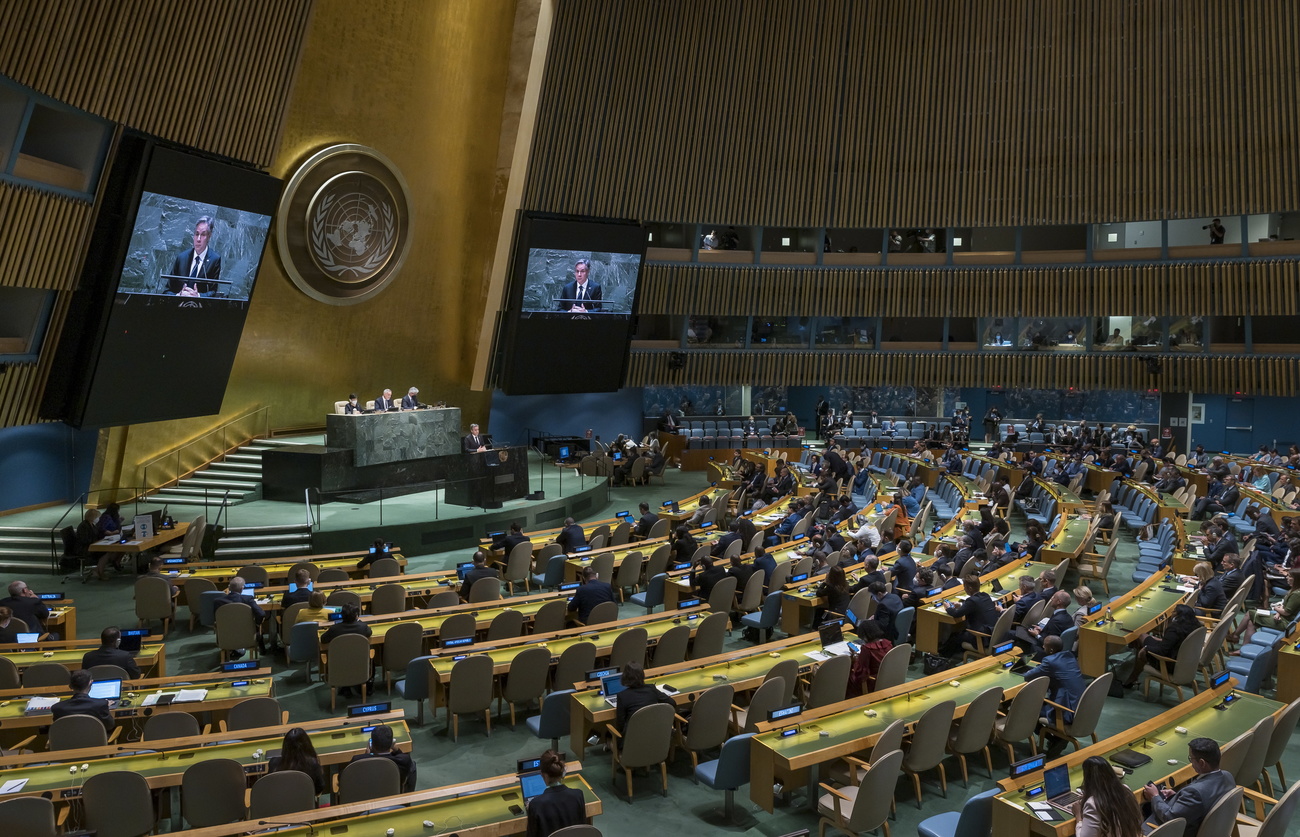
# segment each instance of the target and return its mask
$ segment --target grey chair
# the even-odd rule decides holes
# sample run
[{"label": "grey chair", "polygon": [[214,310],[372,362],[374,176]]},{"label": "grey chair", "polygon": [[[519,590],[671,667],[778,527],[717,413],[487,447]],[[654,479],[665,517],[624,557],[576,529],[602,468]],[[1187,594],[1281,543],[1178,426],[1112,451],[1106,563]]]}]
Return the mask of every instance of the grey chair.
[{"label": "grey chair", "polygon": [[186,769],[182,777],[181,793],[182,815],[191,828],[203,828],[245,820],[247,815],[245,804],[246,777],[242,765],[235,760],[222,758],[197,762]]},{"label": "grey chair", "polygon": [[477,618],[470,612],[458,612],[446,618],[440,625],[438,631],[438,638],[442,642],[449,640],[475,636],[477,632]]},{"label": "grey chair", "polygon": [[601,602],[592,608],[584,624],[590,626],[616,621],[619,615],[619,605],[615,602]]},{"label": "grey chair", "polygon": [[566,626],[568,605],[566,599],[562,598],[546,602],[533,616],[532,634],[548,634],[563,630]]},{"label": "grey chair", "polygon": [[642,553],[634,550],[630,552],[618,563],[613,586],[621,602],[626,600],[626,594],[628,590],[635,594],[640,582],[644,559]]},{"label": "grey chair", "polygon": [[1057,710],[1052,717],[1053,725],[1049,727],[1041,727],[1039,736],[1039,746],[1043,746],[1043,742],[1047,734],[1067,740],[1075,746],[1076,750],[1080,748],[1080,739],[1087,736],[1096,744],[1097,738],[1095,730],[1100,719],[1102,709],[1114,676],[1113,672],[1106,672],[1087,686],[1077,705],[1073,710],[1074,716],[1072,721],[1068,723],[1064,720],[1064,716],[1071,709],[1048,700],[1044,702]]},{"label": "grey chair", "polygon": [[[1187,822],[1185,818],[1178,817],[1170,820],[1158,826],[1148,833],[1145,837],[1183,837],[1186,829]],[[1117,514],[1117,525],[1119,521],[1119,517]]]},{"label": "grey chair", "polygon": [[0,803],[0,822],[4,823],[7,837],[55,837],[58,833],[53,802],[42,797],[20,797]]},{"label": "grey chair", "polygon": [[664,588],[667,577],[665,573],[659,573],[650,578],[645,591],[631,594],[627,599],[632,603],[644,608],[648,614],[664,603]]},{"label": "grey chair", "polygon": [[142,741],[146,742],[153,741],[197,736],[201,734],[200,724],[194,716],[186,712],[173,711],[175,712],[159,712],[149,717],[145,722],[142,733]]},{"label": "grey chair", "polygon": [[495,601],[502,598],[501,579],[492,577],[478,579],[471,587],[467,601],[473,603]]},{"label": "grey chair", "polygon": [[[779,589],[764,596],[760,610],[755,613],[748,613],[741,616],[740,621],[741,625],[746,628],[751,628],[760,633],[756,634],[756,643],[764,641],[762,631],[766,636],[766,641],[771,642],[773,632],[780,622],[782,602],[782,593]],[[756,572],[750,579],[758,578],[761,586],[762,574]]]},{"label": "grey chair", "polygon": [[690,654],[690,660],[696,660],[716,656],[722,653],[725,636],[730,620],[730,614],[721,612],[710,614],[702,620],[696,630]]},{"label": "grey chair", "polygon": [[1143,697],[1149,699],[1149,687],[1152,682],[1158,683],[1158,698],[1162,699],[1165,685],[1171,686],[1176,692],[1180,703],[1184,700],[1182,686],[1190,686],[1194,695],[1198,692],[1196,678],[1207,631],[1202,625],[1196,628],[1183,639],[1176,652],[1177,658],[1173,659],[1150,653],[1147,658],[1151,663],[1145,666],[1142,672],[1143,690]]},{"label": "grey chair", "polygon": [[104,747],[117,738],[121,728],[115,726],[111,739],[100,719],[87,715],[68,715],[55,720],[49,727],[47,739],[50,751],[61,751],[100,747]]},{"label": "grey chair", "polygon": [[401,573],[401,568],[399,562],[394,558],[390,556],[377,559],[369,566],[369,578],[386,578],[399,576]]},{"label": "grey chair", "polygon": [[443,590],[434,594],[430,597],[426,606],[429,609],[438,609],[458,606],[462,603],[456,590]]},{"label": "grey chair", "polygon": [[341,568],[334,567],[320,570],[316,580],[320,584],[345,581],[350,579],[348,572]]},{"label": "grey chair", "polygon": [[491,657],[484,655],[473,655],[454,663],[449,680],[447,701],[448,729],[455,743],[458,739],[459,715],[464,714],[482,714],[486,725],[487,735],[491,735],[491,709],[493,697],[493,677],[494,665]]},{"label": "grey chair", "polygon": [[668,563],[671,557],[671,548],[667,543],[656,547],[644,563],[642,578],[647,584],[655,575],[666,574]]},{"label": "grey chair", "polygon": [[194,577],[185,580],[183,586],[187,607],[189,611],[189,630],[193,631],[200,614],[200,605],[203,592],[218,592],[214,583],[206,578]]},{"label": "grey chair", "polygon": [[404,673],[413,659],[423,655],[424,650],[423,627],[418,621],[400,622],[388,628],[384,633],[383,652],[383,666],[386,690],[391,694],[394,673]]},{"label": "grey chair", "polygon": [[[537,564],[546,566],[544,572],[531,576],[532,584],[540,588],[555,589],[564,582],[564,572],[567,555],[556,553],[544,559],[539,555]],[[558,550],[558,545],[551,544],[555,546]]]},{"label": "grey chair", "polygon": [[715,583],[708,597],[708,608],[714,613],[721,613],[730,614],[735,604],[735,595],[738,583],[738,579],[734,576],[726,576]]},{"label": "grey chair", "polygon": [[27,667],[22,673],[22,688],[52,687],[59,689],[66,689],[70,682],[71,672],[66,666],[53,662],[38,662]]},{"label": "grey chair", "polygon": [[722,743],[720,753],[717,759],[695,765],[693,773],[695,781],[715,790],[724,790],[724,815],[729,821],[734,815],[734,792],[749,782],[750,770],[750,747],[752,734],[742,734],[731,738]]},{"label": "grey chair", "polygon": [[992,687],[982,692],[973,699],[949,737],[947,745],[949,752],[958,756],[962,774],[964,787],[969,787],[968,770],[966,756],[982,752],[992,780],[992,768],[989,744],[1004,694],[1002,687]]},{"label": "grey chair", "polygon": [[1038,677],[1027,682],[1012,699],[1006,711],[1005,716],[994,722],[993,740],[1006,748],[1009,764],[1017,761],[1015,754],[1015,744],[1025,741],[1030,743],[1032,754],[1037,754],[1038,749],[1034,733],[1043,709],[1050,682],[1047,677]]},{"label": "grey chair", "polygon": [[313,682],[312,671],[313,664],[319,659],[319,633],[317,623],[309,622],[298,622],[289,629],[287,636],[288,641],[287,658],[288,663],[305,663],[304,670],[305,680],[309,683]]},{"label": "grey chair", "polygon": [[656,704],[641,708],[628,718],[626,732],[618,730],[611,724],[607,726],[608,733],[618,742],[611,749],[613,775],[621,768],[624,773],[629,802],[635,797],[632,779],[634,769],[659,765],[661,777],[661,795],[667,796],[667,762],[673,742],[672,731],[675,713],[673,707],[667,704]]},{"label": "grey chair", "polygon": [[370,612],[375,615],[400,613],[406,611],[406,589],[403,585],[396,583],[382,584],[374,590],[371,597]]},{"label": "grey chair", "polygon": [[221,732],[229,732],[280,726],[288,723],[288,711],[282,709],[278,701],[271,697],[255,697],[241,701],[230,708],[225,719],[220,722]]},{"label": "grey chair", "polygon": [[512,729],[516,724],[516,706],[541,700],[546,688],[550,667],[550,652],[547,648],[537,647],[528,647],[516,654],[512,660],[507,675],[498,685],[498,699],[497,712],[499,716],[502,702],[508,703],[510,710],[510,722]]},{"label": "grey chair", "polygon": [[690,755],[693,769],[698,770],[700,763],[699,754],[723,745],[727,737],[729,715],[734,697],[734,687],[725,683],[711,687],[698,696],[692,706],[689,721],[680,715],[675,716],[676,728],[676,744]]},{"label": "grey chair", "polygon": [[[614,564],[615,556],[612,552],[598,555],[591,561],[591,566],[596,572],[600,580],[604,582],[612,585],[614,581]],[[593,545],[593,549],[598,547]]]},{"label": "grey chair", "polygon": [[902,751],[894,750],[875,759],[866,772],[859,785],[839,788],[823,783],[819,787],[827,792],[818,799],[819,833],[824,835],[827,826],[855,835],[884,826],[887,836],[889,832],[887,821],[891,811],[894,789],[904,757]]},{"label": "grey chair", "polygon": [[1295,821],[1297,814],[1296,810],[1300,800],[1300,784],[1296,784],[1278,799],[1277,803],[1262,821],[1238,815],[1237,824],[1239,837],[1284,837],[1290,825]]},{"label": "grey chair", "polygon": [[1260,786],[1260,781],[1265,765],[1265,761],[1275,726],[1275,718],[1270,715],[1262,718],[1252,727],[1249,737],[1249,746],[1238,770],[1232,774],[1238,785],[1249,788]]},{"label": "grey chair", "polygon": [[791,703],[794,699],[795,690],[799,684],[799,662],[794,659],[784,659],[771,666],[765,677],[764,682],[776,678],[780,678],[784,680],[785,687],[780,696],[779,700],[782,705]]},{"label": "grey chair", "polygon": [[745,587],[740,593],[739,601],[736,606],[736,610],[743,615],[758,611],[764,603],[764,576],[758,572],[754,572],[747,581]]},{"label": "grey chair", "polygon": [[258,565],[245,565],[236,572],[236,575],[242,578],[247,583],[252,583],[267,586],[269,583],[269,574],[265,567]]},{"label": "grey chair", "polygon": [[778,676],[767,680],[755,691],[747,707],[742,708],[734,704],[731,706],[732,716],[731,721],[733,730],[741,733],[757,731],[757,724],[765,722],[769,711],[782,705],[781,698],[787,688],[784,678]]},{"label": "grey chair", "polygon": [[906,677],[912,651],[912,646],[907,643],[902,643],[890,649],[884,656],[878,669],[873,691],[883,691],[900,685],[906,681]]},{"label": "grey chair", "polygon": [[953,700],[941,702],[929,708],[914,725],[910,743],[901,766],[912,780],[919,809],[922,805],[920,773],[938,768],[941,788],[946,799],[946,772],[943,765],[946,744],[956,705]]},{"label": "grey chair", "polygon": [[526,718],[525,723],[532,734],[541,739],[551,739],[551,749],[559,750],[559,739],[569,734],[571,701],[570,697],[575,691],[571,689],[562,689],[551,692],[542,701],[540,714]]},{"label": "grey chair", "polygon": [[325,649],[327,656],[326,682],[330,689],[330,708],[332,712],[336,708],[337,694],[340,688],[361,687],[361,701],[365,703],[372,674],[372,663],[374,654],[369,637],[358,634],[346,634],[334,638]]},{"label": "grey chair", "polygon": [[852,661],[849,656],[834,656],[820,664],[814,671],[807,690],[805,703],[807,709],[813,709],[845,700]]},{"label": "grey chair", "polygon": [[530,573],[533,557],[533,549],[531,541],[525,541],[514,546],[506,558],[506,567],[504,575],[504,580],[511,594],[515,592],[514,588],[516,584],[522,583],[526,592],[530,591],[532,579]]},{"label": "grey chair", "polygon": [[685,661],[691,638],[691,627],[685,623],[671,627],[661,635],[654,647],[653,658],[653,666],[657,668],[681,663]]},{"label": "grey chair", "polygon": [[352,762],[346,765],[338,777],[338,801],[342,806],[400,794],[402,790],[400,770],[392,760],[384,758],[369,758]]},{"label": "grey chair", "polygon": [[320,569],[318,565],[309,561],[300,561],[291,566],[286,575],[287,579],[292,580],[296,578],[298,570],[306,570],[314,583],[320,573]]},{"label": "grey chair", "polygon": [[362,608],[362,603],[360,595],[356,592],[352,590],[340,590],[331,591],[327,596],[326,601],[326,605],[332,607],[342,607],[348,605],[356,606],[360,611]]},{"label": "grey chair", "polygon": [[504,609],[494,617],[489,625],[486,638],[488,642],[517,638],[523,634],[524,624],[524,618],[522,612],[514,609]]},{"label": "grey chair", "polygon": [[1242,802],[1244,791],[1242,787],[1238,786],[1222,797],[1210,810],[1205,816],[1197,833],[1198,837],[1229,837],[1233,834],[1237,814]]},{"label": "grey chair", "polygon": [[575,684],[585,682],[587,672],[595,668],[596,646],[591,642],[586,641],[572,644],[562,652],[556,665],[552,686],[553,691],[572,690]]},{"label": "grey chair", "polygon": [[231,603],[221,606],[215,613],[216,644],[223,654],[246,650],[253,656],[257,656],[257,628],[251,607],[243,603]]},{"label": "grey chair", "polygon": [[396,683],[397,687],[402,696],[417,703],[417,724],[422,726],[424,722],[424,710],[425,702],[430,696],[430,681],[431,671],[429,661],[436,658],[429,655],[422,655],[414,658],[408,663],[404,678]]},{"label": "grey chair", "polygon": [[295,770],[281,770],[261,777],[254,784],[250,793],[249,818],[253,820],[273,819],[316,809],[317,799],[313,779],[305,773]]},{"label": "grey chair", "polygon": [[148,623],[156,620],[162,622],[162,632],[164,636],[169,633],[174,616],[174,603],[171,594],[171,582],[163,578],[143,577],[136,581],[134,594],[136,614],[139,626],[143,627]]},{"label": "grey chair", "polygon": [[610,666],[622,669],[628,662],[635,662],[641,665],[645,664],[648,641],[648,631],[642,627],[634,627],[621,631],[611,645]]},{"label": "grey chair", "polygon": [[1280,783],[1277,787],[1285,789],[1287,785],[1281,760],[1290,742],[1300,716],[1300,697],[1290,703],[1278,717],[1270,741],[1265,757],[1263,775],[1269,795],[1276,796],[1271,777],[1268,773],[1267,767],[1273,767],[1277,770]]},{"label": "grey chair", "polygon": [[154,825],[154,804],[151,790],[145,778],[138,773],[127,771],[112,771],[92,774],[82,786],[82,799],[86,820],[86,827],[100,837],[142,837],[152,832]]},{"label": "grey chair", "polygon": [[91,667],[88,671],[93,681],[114,680],[131,681],[131,676],[127,671],[119,666],[111,664],[102,664]]},{"label": "grey chair", "polygon": [[830,780],[841,785],[858,786],[872,763],[885,755],[901,749],[908,725],[904,719],[898,719],[889,724],[877,737],[871,751],[843,757],[842,761],[832,762],[826,774]]}]

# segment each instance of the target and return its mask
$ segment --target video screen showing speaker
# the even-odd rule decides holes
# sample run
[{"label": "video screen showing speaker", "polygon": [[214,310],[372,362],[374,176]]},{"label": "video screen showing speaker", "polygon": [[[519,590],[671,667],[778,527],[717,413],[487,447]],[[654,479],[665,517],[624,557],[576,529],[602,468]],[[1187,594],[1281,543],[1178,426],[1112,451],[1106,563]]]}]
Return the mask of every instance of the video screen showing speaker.
[{"label": "video screen showing speaker", "polygon": [[614,391],[622,385],[645,243],[645,231],[639,222],[626,220],[523,214],[518,229],[506,320],[501,334],[504,366],[497,382],[507,394],[533,394]]},{"label": "video screen showing speaker", "polygon": [[199,155],[134,132],[126,132],[115,152],[77,291],[59,345],[56,366],[42,404],[42,415],[78,426],[108,426],[209,415],[220,411],[282,185],[280,180],[253,169]]}]

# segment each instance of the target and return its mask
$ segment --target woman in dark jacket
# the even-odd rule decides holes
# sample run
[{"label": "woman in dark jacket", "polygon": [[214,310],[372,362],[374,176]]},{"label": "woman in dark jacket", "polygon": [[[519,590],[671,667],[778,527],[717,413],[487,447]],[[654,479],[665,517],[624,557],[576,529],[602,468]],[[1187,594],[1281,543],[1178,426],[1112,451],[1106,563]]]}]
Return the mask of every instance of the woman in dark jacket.
[{"label": "woman in dark jacket", "polygon": [[1198,581],[1198,588],[1195,599],[1195,606],[1201,614],[1216,617],[1223,611],[1227,603],[1227,597],[1221,578],[1215,574],[1212,565],[1207,562],[1198,562],[1193,569]]},{"label": "woman in dark jacket", "polygon": [[1186,604],[1177,604],[1171,619],[1167,622],[1160,636],[1152,634],[1143,634],[1138,641],[1137,656],[1130,676],[1124,685],[1128,687],[1135,685],[1144,667],[1147,657],[1152,654],[1170,659],[1176,659],[1181,644],[1200,624],[1192,607]]},{"label": "woman in dark jacket", "polygon": [[563,757],[554,750],[548,750],[541,756],[541,774],[547,785],[546,790],[528,802],[527,811],[527,837],[547,837],[563,828],[588,822],[583,792],[564,785],[565,766]]},{"label": "woman in dark jacket", "polygon": [[817,589],[816,593],[818,597],[824,600],[826,604],[814,616],[814,624],[818,624],[827,612],[842,614],[848,609],[851,597],[850,589],[844,569],[837,565],[828,571],[826,579]]},{"label": "woman in dark jacket", "polygon": [[284,737],[280,754],[269,759],[268,766],[268,774],[279,771],[296,770],[304,773],[312,779],[315,789],[317,796],[325,791],[325,778],[319,759],[309,736],[303,728],[296,727],[289,730]]}]

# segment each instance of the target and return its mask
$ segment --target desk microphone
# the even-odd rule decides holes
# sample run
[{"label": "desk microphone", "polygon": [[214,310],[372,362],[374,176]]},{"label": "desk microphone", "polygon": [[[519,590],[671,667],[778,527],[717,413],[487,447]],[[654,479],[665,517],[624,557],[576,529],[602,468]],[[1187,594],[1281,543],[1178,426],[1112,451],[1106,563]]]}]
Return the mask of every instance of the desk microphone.
[{"label": "desk microphone", "polygon": [[292,821],[278,821],[260,820],[257,824],[261,826],[268,826],[307,827],[309,832],[309,837],[315,837],[316,829],[313,823],[309,821],[294,822]]}]

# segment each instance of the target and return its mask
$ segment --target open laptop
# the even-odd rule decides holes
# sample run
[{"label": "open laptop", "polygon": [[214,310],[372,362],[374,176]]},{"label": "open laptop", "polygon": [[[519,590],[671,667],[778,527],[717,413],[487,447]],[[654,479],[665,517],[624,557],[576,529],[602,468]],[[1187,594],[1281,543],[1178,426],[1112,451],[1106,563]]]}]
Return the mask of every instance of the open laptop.
[{"label": "open laptop", "polygon": [[519,778],[520,784],[520,791],[524,800],[525,806],[534,798],[542,794],[547,788],[546,782],[540,771],[520,774]]},{"label": "open laptop", "polygon": [[1081,794],[1070,787],[1069,767],[1063,764],[1044,770],[1044,790],[1047,802],[1065,812],[1072,813],[1072,804],[1081,798]]},{"label": "open laptop", "polygon": [[601,678],[601,691],[606,703],[612,707],[617,707],[617,695],[626,688],[622,683],[621,678],[621,674],[613,674]]},{"label": "open laptop", "polygon": [[41,634],[38,632],[20,632],[16,634],[16,642],[19,644],[27,644],[38,643],[40,640]]},{"label": "open laptop", "polygon": [[151,634],[150,629],[131,629],[121,631],[121,635],[118,649],[126,651],[134,655],[140,653],[143,639]]},{"label": "open laptop", "polygon": [[107,700],[110,706],[115,706],[121,697],[122,687],[122,679],[93,681],[87,694],[89,697]]}]

